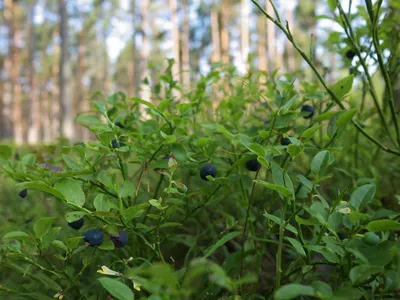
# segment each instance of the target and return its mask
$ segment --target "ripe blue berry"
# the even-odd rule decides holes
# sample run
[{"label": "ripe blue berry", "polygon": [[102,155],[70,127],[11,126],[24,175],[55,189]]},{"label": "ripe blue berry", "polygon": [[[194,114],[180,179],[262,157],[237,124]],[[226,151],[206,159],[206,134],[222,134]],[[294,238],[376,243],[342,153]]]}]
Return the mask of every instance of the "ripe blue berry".
[{"label": "ripe blue berry", "polygon": [[216,174],[216,167],[210,164],[207,164],[203,166],[200,172],[200,176],[203,180],[207,181],[209,180],[205,177],[208,175],[209,175],[215,178]]},{"label": "ripe blue berry", "polygon": [[68,223],[68,226],[76,230],[79,230],[84,224],[84,218],[81,218],[81,219],[71,222]]},{"label": "ripe blue berry", "polygon": [[113,139],[111,143],[112,144],[112,148],[117,149],[115,148],[119,148],[124,146],[126,145],[122,142],[117,140],[118,139]]},{"label": "ripe blue berry", "polygon": [[125,246],[128,242],[128,234],[124,231],[120,231],[118,236],[111,236],[111,240],[116,248],[121,248]]},{"label": "ripe blue berry", "polygon": [[340,233],[339,231],[338,236],[340,239],[341,240],[343,240],[348,237],[347,236],[345,233],[341,232]]},{"label": "ripe blue berry", "polygon": [[104,238],[104,234],[101,230],[97,229],[90,229],[85,233],[84,240],[92,246],[98,246],[102,244]]},{"label": "ripe blue berry", "polygon": [[287,145],[291,144],[291,140],[288,138],[282,137],[280,141],[281,145],[287,146]]},{"label": "ripe blue berry", "polygon": [[19,192],[19,196],[22,198],[25,198],[26,197],[28,193],[27,189],[23,189],[23,190]]},{"label": "ripe blue berry", "polygon": [[256,158],[254,159],[248,160],[245,164],[246,168],[250,171],[256,172],[257,171],[261,168],[261,165]]},{"label": "ripe blue berry", "polygon": [[347,54],[345,54],[348,59],[351,60],[353,59],[356,54],[356,53],[353,49],[349,49],[346,53]]},{"label": "ripe blue berry", "polygon": [[117,121],[115,124],[116,126],[122,129],[124,129],[125,128],[123,124],[121,122]]},{"label": "ripe blue berry", "polygon": [[313,107],[309,105],[306,105],[302,106],[301,112],[307,112],[308,114],[302,117],[305,119],[309,119],[313,117],[315,113],[315,111]]}]

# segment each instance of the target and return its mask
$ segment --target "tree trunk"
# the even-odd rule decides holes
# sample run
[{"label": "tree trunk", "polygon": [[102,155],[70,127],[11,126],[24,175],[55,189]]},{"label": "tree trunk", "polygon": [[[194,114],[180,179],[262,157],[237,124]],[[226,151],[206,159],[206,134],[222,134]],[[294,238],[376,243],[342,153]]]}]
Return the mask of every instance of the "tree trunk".
[{"label": "tree trunk", "polygon": [[131,14],[133,23],[132,24],[133,31],[132,38],[132,50],[131,54],[132,56],[129,63],[128,70],[128,97],[132,97],[136,96],[136,75],[135,77],[136,69],[136,34],[137,30],[136,23],[136,7],[135,0],[131,0]]},{"label": "tree trunk", "polygon": [[66,0],[59,0],[60,29],[61,46],[60,65],[59,74],[60,96],[61,117],[60,120],[60,135],[69,139],[73,139],[74,135],[73,105],[71,89],[71,68],[68,47],[68,15],[66,7]]},{"label": "tree trunk", "polygon": [[212,48],[212,54],[211,61],[212,63],[221,62],[221,47],[220,30],[219,26],[218,13],[216,5],[214,5],[214,6],[211,10],[211,28]]},{"label": "tree trunk", "polygon": [[18,145],[23,143],[23,123],[21,105],[21,86],[18,79],[20,74],[20,52],[17,45],[19,45],[22,40],[21,31],[17,23],[16,16],[16,4],[12,4],[12,15],[13,29],[12,48],[10,53],[12,62],[12,73],[11,73],[13,89],[13,104],[12,109],[14,136],[14,142]]},{"label": "tree trunk", "polygon": [[[268,43],[267,41],[268,53],[268,66],[270,67],[269,71],[272,72],[277,66],[276,59],[277,59],[276,55],[277,55],[275,37],[276,33],[275,32],[275,25],[271,21],[267,20],[267,35]],[[270,0],[266,0],[266,10],[270,15],[274,15],[273,7],[269,1]]]},{"label": "tree trunk", "polygon": [[180,63],[180,40],[178,24],[177,7],[177,0],[169,0],[169,5],[171,16],[170,15],[171,27],[172,41],[173,41],[172,45],[173,49],[172,50],[173,52],[174,64],[172,67],[172,75],[175,81],[176,81],[181,84],[181,79],[180,72],[181,68]]},{"label": "tree trunk", "polygon": [[[257,20],[258,42],[257,49],[259,61],[259,71],[264,72],[268,72],[268,60],[267,55],[266,34],[266,19],[264,15],[260,14],[259,13]],[[260,84],[264,83],[265,82],[263,78],[265,78],[265,74],[260,74],[259,80]]]},{"label": "tree trunk", "polygon": [[140,54],[141,60],[141,90],[140,97],[147,101],[151,101],[151,92],[150,88],[144,81],[150,82],[150,75],[148,67],[149,51],[149,40],[148,36],[149,22],[148,16],[149,4],[149,0],[140,0],[141,8],[141,24],[142,42]]},{"label": "tree trunk", "polygon": [[[79,34],[78,39],[78,55],[76,73],[76,87],[75,91],[76,93],[74,109],[75,113],[78,113],[84,110],[85,94],[84,90],[85,88],[82,82],[83,75],[85,71],[85,64],[84,57],[85,55],[86,31],[84,27]],[[76,123],[75,129],[79,137],[79,139],[83,139],[83,131],[85,128]]]},{"label": "tree trunk", "polygon": [[4,61],[4,69],[6,76],[4,83],[4,95],[3,99],[1,123],[2,133],[2,137],[8,139],[13,137],[12,117],[11,119],[13,96],[12,66],[12,58],[11,54],[13,51],[13,40],[14,36],[13,29],[14,25],[13,20],[13,4],[12,0],[4,0],[4,16],[8,29],[8,53],[11,55],[6,55]]},{"label": "tree trunk", "polygon": [[33,26],[35,11],[36,0],[31,0],[29,4],[28,15],[28,27],[29,25],[28,34],[29,38],[28,39],[28,59],[29,75],[28,82],[29,80],[30,100],[30,109],[28,115],[29,120],[28,123],[28,142],[33,144],[38,143],[39,139],[40,131],[40,107],[38,95],[37,84],[37,78],[35,69],[34,64],[34,57],[36,49],[36,42],[34,24]]},{"label": "tree trunk", "polygon": [[189,13],[190,15],[189,8],[189,0],[184,0],[182,1],[183,13],[183,17],[182,40],[182,74],[184,87],[187,89],[190,89],[191,78],[190,65],[190,34]]},{"label": "tree trunk", "polygon": [[248,74],[249,70],[249,63],[250,41],[249,23],[250,5],[250,1],[246,0],[241,0],[241,50],[242,58],[244,66],[244,70],[245,74]]},{"label": "tree trunk", "polygon": [[61,104],[59,100],[60,98],[60,89],[59,91],[60,86],[58,82],[59,80],[59,65],[58,63],[60,55],[60,49],[59,45],[57,41],[59,37],[59,26],[55,25],[53,32],[53,49],[52,78],[51,83],[52,81],[51,96],[51,100],[49,104],[49,109],[51,105],[51,136],[50,140],[53,140],[59,137],[60,127],[60,106]]},{"label": "tree trunk", "polygon": [[232,2],[231,4],[229,0],[222,0],[222,16],[221,37],[221,55],[222,63],[226,65],[230,63],[229,44],[230,37],[229,32],[229,23],[230,15],[229,13],[232,8]]}]

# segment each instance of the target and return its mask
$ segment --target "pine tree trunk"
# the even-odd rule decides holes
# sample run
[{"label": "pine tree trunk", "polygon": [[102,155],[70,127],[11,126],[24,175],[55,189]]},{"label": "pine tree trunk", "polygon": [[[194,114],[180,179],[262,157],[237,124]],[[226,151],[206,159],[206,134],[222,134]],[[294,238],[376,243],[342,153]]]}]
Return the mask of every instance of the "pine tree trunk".
[{"label": "pine tree trunk", "polygon": [[[268,53],[268,65],[270,69],[269,70],[271,73],[277,66],[276,60],[277,58],[276,44],[275,40],[276,38],[275,25],[271,21],[267,20],[267,35],[268,43],[267,41]],[[269,1],[270,0],[266,0],[266,10],[268,14],[273,15],[274,15],[273,7]]]},{"label": "pine tree trunk", "polygon": [[250,41],[249,23],[250,5],[250,1],[246,0],[241,0],[241,50],[242,58],[244,66],[244,70],[245,74],[248,74],[249,70],[249,63]]},{"label": "pine tree trunk", "polygon": [[183,8],[183,17],[182,40],[182,74],[184,87],[187,89],[190,89],[191,81],[190,58],[190,34],[189,13],[190,15],[189,8],[189,0],[183,0],[182,4]]},{"label": "pine tree trunk", "polygon": [[29,37],[28,40],[29,45],[28,52],[29,76],[28,81],[29,79],[30,98],[30,108],[28,116],[29,119],[28,124],[28,142],[33,144],[38,143],[39,139],[40,131],[40,105],[38,95],[37,84],[37,78],[34,63],[34,57],[36,49],[36,44],[35,31],[33,22],[34,22],[35,9],[36,1],[31,0],[29,4],[28,15],[28,27],[29,25],[28,34]]},{"label": "pine tree trunk", "polygon": [[[84,27],[79,34],[78,39],[78,58],[76,72],[76,82],[75,84],[76,88],[75,90],[76,94],[74,106],[74,110],[76,114],[84,110],[85,94],[85,88],[82,82],[83,75],[85,71],[85,62],[84,60],[85,56],[86,30]],[[83,138],[83,132],[85,128],[79,125],[80,124],[75,124],[75,129],[80,140],[84,139]]]},{"label": "pine tree trunk", "polygon": [[59,137],[60,129],[60,103],[59,98],[60,100],[59,79],[59,65],[58,63],[60,55],[60,49],[59,45],[57,41],[59,37],[59,26],[56,24],[53,33],[53,52],[52,75],[52,79],[51,96],[49,100],[51,99],[49,106],[49,110],[51,106],[51,136],[50,140],[53,140]]},{"label": "pine tree trunk", "polygon": [[135,0],[131,0],[131,14],[133,22],[132,25],[133,30],[132,39],[132,50],[131,54],[132,56],[129,63],[128,70],[128,97],[132,97],[136,96],[136,75],[135,77],[136,69],[136,30],[137,32],[136,23],[136,7]]},{"label": "pine tree trunk", "polygon": [[[12,66],[12,59],[11,55],[6,55],[4,61],[4,69],[6,77],[4,81],[4,92],[3,97],[1,123],[2,137],[10,140],[13,136],[12,117],[11,119],[13,96]],[[14,35],[13,31],[13,4],[12,0],[4,0],[4,18],[8,28],[8,52],[11,54],[13,50],[13,39]]]},{"label": "pine tree trunk", "polygon": [[180,40],[178,24],[177,7],[177,0],[169,0],[169,7],[171,15],[170,17],[171,25],[172,45],[173,49],[172,49],[174,61],[175,61],[172,70],[173,79],[179,83],[181,83],[181,78],[180,73],[181,69],[180,62]]},{"label": "pine tree trunk", "polygon": [[211,28],[212,48],[212,54],[211,61],[212,63],[221,62],[221,45],[220,30],[219,26],[218,13],[216,5],[215,4],[211,10],[211,17],[210,15],[211,23]]},{"label": "pine tree trunk", "polygon": [[[259,71],[264,72],[268,72],[267,46],[266,43],[266,19],[264,15],[260,14],[259,13],[257,20],[258,41],[257,48],[259,63]],[[262,78],[265,78],[265,75],[261,74],[260,74],[259,80],[260,84],[264,83],[266,81]]]},{"label": "pine tree trunk", "polygon": [[22,38],[21,34],[21,30],[17,24],[16,15],[16,5],[11,0],[12,14],[11,20],[12,22],[12,42],[10,56],[11,56],[12,64],[11,77],[13,89],[13,97],[12,114],[13,122],[14,142],[18,145],[23,143],[23,129],[21,103],[21,86],[18,80],[20,73],[20,52],[17,46],[20,44]]},{"label": "pine tree trunk", "polygon": [[71,89],[71,70],[69,54],[68,47],[68,13],[66,7],[66,0],[59,0],[60,29],[61,47],[59,74],[60,96],[60,104],[61,110],[60,117],[60,135],[69,139],[73,139],[74,135],[73,104]]},{"label": "pine tree trunk", "polygon": [[141,79],[140,77],[141,85],[141,90],[140,97],[147,101],[151,101],[151,92],[150,87],[142,81],[146,79],[150,83],[150,75],[148,67],[149,51],[149,39],[148,35],[149,21],[148,16],[149,4],[149,0],[140,0],[141,8],[141,26],[142,40],[142,44],[140,48],[141,66]]},{"label": "pine tree trunk", "polygon": [[222,54],[221,55],[222,63],[226,65],[229,64],[230,60],[229,45],[230,40],[229,29],[229,25],[230,15],[229,13],[232,8],[232,2],[231,4],[229,0],[222,0],[222,10],[221,12],[222,16],[221,37],[221,50]]}]

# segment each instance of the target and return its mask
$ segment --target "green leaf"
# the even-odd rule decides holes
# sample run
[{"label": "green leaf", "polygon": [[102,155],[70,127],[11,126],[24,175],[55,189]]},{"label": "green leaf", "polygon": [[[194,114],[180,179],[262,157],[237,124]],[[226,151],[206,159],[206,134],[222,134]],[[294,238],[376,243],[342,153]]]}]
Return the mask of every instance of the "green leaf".
[{"label": "green leaf", "polygon": [[124,182],[118,185],[116,189],[117,194],[122,198],[127,197],[133,195],[135,188],[132,182],[130,181],[124,181]]},{"label": "green leaf", "polygon": [[302,133],[300,137],[301,138],[307,140],[311,138],[315,133],[316,132],[323,126],[321,125],[317,125],[319,126],[314,126],[307,129],[303,132]]},{"label": "green leaf", "polygon": [[107,251],[111,251],[115,249],[114,243],[108,238],[105,238],[103,242],[100,246],[98,246],[99,249]]},{"label": "green leaf", "polygon": [[328,4],[329,8],[332,12],[336,9],[337,0],[328,0]]},{"label": "green leaf", "polygon": [[85,202],[85,195],[81,187],[81,185],[78,181],[68,178],[64,178],[59,181],[55,183],[54,188],[57,190],[62,193],[67,202],[75,205],[79,207],[82,207]]},{"label": "green leaf", "polygon": [[310,286],[301,285],[301,284],[292,283],[281,287],[276,291],[274,300],[288,300],[293,299],[300,296],[315,296],[315,289]]},{"label": "green leaf", "polygon": [[326,170],[329,165],[333,163],[333,162],[330,157],[330,153],[326,150],[319,152],[313,159],[311,163],[311,171],[315,174],[317,174],[322,175]]},{"label": "green leaf", "polygon": [[101,193],[97,195],[94,200],[94,206],[96,209],[96,211],[100,211],[109,212],[110,210],[110,202],[107,196],[108,195],[102,194]]},{"label": "green leaf", "polygon": [[383,271],[383,267],[379,266],[367,265],[363,264],[352,268],[350,271],[349,276],[352,283],[353,284],[361,283],[361,282],[365,281],[373,275],[377,273],[379,273]]},{"label": "green leaf", "polygon": [[300,175],[297,176],[297,177],[300,182],[301,183],[306,187],[309,192],[313,189],[313,183],[310,181],[304,176],[300,174]]},{"label": "green leaf", "polygon": [[371,201],[372,201],[375,195],[376,190],[376,186],[373,184],[367,184],[357,188],[352,194],[349,202],[352,207],[356,209],[359,209],[366,205]]},{"label": "green leaf", "polygon": [[314,289],[316,293],[316,296],[322,299],[326,299],[332,296],[333,292],[331,287],[326,283],[321,281],[316,281],[311,284],[311,285]]},{"label": "green leaf", "polygon": [[306,257],[306,254],[303,247],[299,241],[295,239],[288,237],[286,237],[286,238],[294,248],[298,254],[303,255],[301,256]]},{"label": "green leaf", "polygon": [[137,97],[134,97],[126,99],[129,100],[137,102],[142,104],[156,111],[157,111],[157,109],[152,103],[145,100],[141,99]]},{"label": "green leaf", "polygon": [[129,223],[132,219],[140,217],[149,206],[149,204],[147,203],[141,203],[141,204],[134,206],[132,206],[128,208],[122,212],[122,215],[127,223]]},{"label": "green leaf", "polygon": [[287,188],[284,186],[273,184],[260,180],[253,180],[254,182],[262,185],[268,188],[276,191],[284,197],[288,197],[293,195],[292,191],[291,191]]},{"label": "green leaf", "polygon": [[368,231],[373,232],[387,231],[396,230],[400,230],[400,223],[393,220],[374,220],[376,221],[371,221],[367,226]]},{"label": "green leaf", "polygon": [[335,116],[340,112],[338,111],[327,111],[329,112],[321,113],[323,114],[317,116],[312,120],[312,124],[313,124],[324,121],[329,120]]},{"label": "green leaf", "polygon": [[[278,217],[277,216],[266,213],[264,213],[264,216],[268,219],[279,225],[281,224],[282,220]],[[285,229],[289,230],[290,231],[296,235],[298,234],[298,232],[296,228],[289,224],[286,224]]]},{"label": "green leaf", "polygon": [[339,115],[337,120],[336,123],[336,124],[338,128],[342,128],[346,126],[353,118],[356,114],[358,110],[357,108],[353,108],[353,109],[348,110]]},{"label": "green leaf", "polygon": [[258,156],[265,157],[265,151],[264,146],[263,148],[260,144],[252,143],[250,144],[245,145],[246,148],[250,150],[250,151]]},{"label": "green leaf", "polygon": [[17,240],[24,240],[32,238],[26,233],[21,231],[12,231],[14,232],[10,232],[4,235],[3,240],[8,240],[12,239]]},{"label": "green leaf", "polygon": [[104,289],[106,289],[111,295],[120,300],[132,300],[134,299],[134,295],[132,291],[128,286],[121,282],[117,280],[105,277],[102,277],[98,279]]},{"label": "green leaf", "polygon": [[46,217],[38,220],[34,225],[34,231],[37,238],[42,239],[49,231],[53,222],[55,221],[56,217]]},{"label": "green leaf", "polygon": [[68,223],[70,223],[76,221],[80,219],[86,215],[88,214],[86,212],[78,211],[73,211],[75,212],[70,212],[65,215],[65,217]]},{"label": "green leaf", "polygon": [[213,245],[208,249],[204,256],[206,258],[213,254],[216,250],[230,240],[240,235],[242,233],[238,231],[234,231],[236,232],[231,232],[227,234],[219,240]]},{"label": "green leaf", "polygon": [[335,85],[331,87],[331,90],[335,93],[337,97],[341,100],[351,91],[353,83],[354,75],[352,74],[338,81]]},{"label": "green leaf", "polygon": [[284,178],[284,174],[283,170],[279,165],[272,161],[271,164],[271,168],[273,179],[274,184],[278,185],[285,186]]},{"label": "green leaf", "polygon": [[93,100],[92,102],[94,103],[98,111],[104,115],[108,114],[107,113],[107,108],[105,104],[106,103],[100,102],[102,101]]},{"label": "green leaf", "polygon": [[59,191],[58,190],[51,187],[44,182],[40,181],[33,181],[31,182],[30,182],[18,184],[16,185],[23,188],[33,189],[45,192],[53,195],[65,201],[66,200],[63,194]]},{"label": "green leaf", "polygon": [[289,155],[293,158],[299,155],[304,151],[304,147],[294,144],[289,144],[287,147],[287,151]]}]

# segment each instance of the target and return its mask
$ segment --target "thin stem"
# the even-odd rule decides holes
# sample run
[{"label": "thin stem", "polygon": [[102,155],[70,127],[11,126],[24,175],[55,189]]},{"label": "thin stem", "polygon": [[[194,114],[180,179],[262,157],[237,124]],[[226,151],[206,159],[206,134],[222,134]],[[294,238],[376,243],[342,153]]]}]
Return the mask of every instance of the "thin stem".
[{"label": "thin stem", "polygon": [[276,257],[276,281],[275,288],[276,290],[280,288],[281,284],[281,279],[283,271],[282,270],[282,255],[283,247],[284,227],[286,226],[286,222],[284,222],[284,219],[286,211],[287,204],[286,203],[287,199],[284,199],[284,203],[283,207],[281,211],[281,218],[279,232],[279,240],[278,249]]}]

